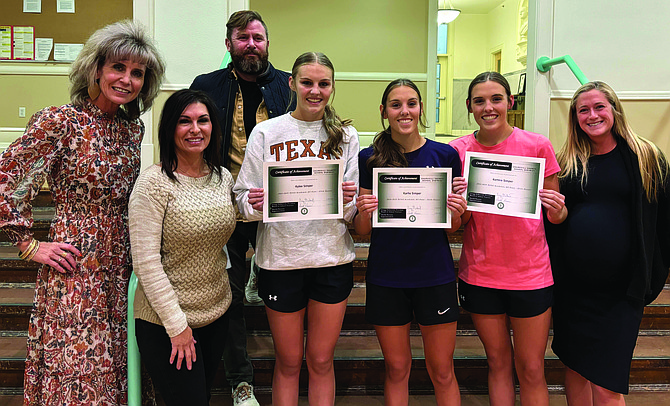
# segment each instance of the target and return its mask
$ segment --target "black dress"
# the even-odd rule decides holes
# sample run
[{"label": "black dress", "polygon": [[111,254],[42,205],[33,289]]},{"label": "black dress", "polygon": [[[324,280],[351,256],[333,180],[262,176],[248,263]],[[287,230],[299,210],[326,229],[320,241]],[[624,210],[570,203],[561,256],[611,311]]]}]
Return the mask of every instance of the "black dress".
[{"label": "black dress", "polygon": [[606,154],[592,156],[589,160],[589,178],[583,191],[579,177],[561,181],[561,191],[566,197],[568,217],[561,227],[557,243],[561,248],[560,261],[552,261],[555,280],[553,318],[554,335],[552,349],[565,365],[595,384],[615,392],[627,394],[631,361],[636,343],[644,306],[642,301],[631,298],[627,294],[637,256],[633,208],[633,181],[626,168],[620,145]]}]

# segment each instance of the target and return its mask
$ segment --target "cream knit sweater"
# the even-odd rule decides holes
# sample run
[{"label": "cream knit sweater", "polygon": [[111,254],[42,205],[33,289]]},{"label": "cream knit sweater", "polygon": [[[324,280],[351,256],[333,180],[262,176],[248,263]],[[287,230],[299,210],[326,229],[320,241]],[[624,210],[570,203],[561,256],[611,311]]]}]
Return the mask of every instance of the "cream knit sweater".
[{"label": "cream knit sweater", "polygon": [[133,267],[139,281],[134,303],[134,317],[165,326],[168,336],[173,337],[184,331],[187,327],[202,327],[218,319],[228,309],[232,297],[226,267],[227,259],[223,249],[235,226],[235,214],[232,197],[233,178],[229,172],[222,168],[222,178],[219,183],[217,176],[196,178],[176,174],[179,183],[172,181],[163,174],[159,166],[153,165],[142,173],[136,183],[129,202],[129,222]]}]

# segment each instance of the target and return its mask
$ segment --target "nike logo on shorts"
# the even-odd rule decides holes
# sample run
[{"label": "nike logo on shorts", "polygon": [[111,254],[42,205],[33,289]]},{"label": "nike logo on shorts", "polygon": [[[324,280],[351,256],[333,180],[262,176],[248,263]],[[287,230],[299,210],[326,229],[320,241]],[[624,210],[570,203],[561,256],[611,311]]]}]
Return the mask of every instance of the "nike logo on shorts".
[{"label": "nike logo on shorts", "polygon": [[451,309],[449,308],[446,309],[442,311],[439,310],[437,311],[438,315],[443,315]]}]

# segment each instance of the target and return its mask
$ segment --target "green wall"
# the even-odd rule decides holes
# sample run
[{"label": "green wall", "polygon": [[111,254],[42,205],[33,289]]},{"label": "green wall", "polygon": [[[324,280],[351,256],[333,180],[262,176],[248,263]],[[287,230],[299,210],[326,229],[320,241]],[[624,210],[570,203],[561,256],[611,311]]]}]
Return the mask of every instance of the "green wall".
[{"label": "green wall", "polygon": [[306,51],[320,51],[329,56],[338,72],[426,72],[428,2],[397,0],[340,0],[336,1],[302,0],[285,1],[267,0],[250,0],[250,8],[259,12],[268,26],[270,43],[270,57],[275,66],[289,70],[297,56]]},{"label": "green wall", "polygon": [[[259,12],[268,26],[270,44],[269,48],[270,60],[276,68],[289,71],[296,57],[304,52],[317,51],[325,53],[333,63],[337,74],[342,74],[335,83],[336,91],[334,104],[340,116],[354,119],[354,125],[359,132],[376,132],[381,130],[378,108],[383,91],[389,80],[409,74],[426,74],[428,34],[428,2],[397,0],[354,0],[320,1],[297,0],[288,2],[272,0],[250,0],[250,8]],[[372,80],[364,74],[388,74],[381,80]],[[425,94],[425,82],[417,83]],[[361,145],[367,145],[367,139],[362,136]]]}]

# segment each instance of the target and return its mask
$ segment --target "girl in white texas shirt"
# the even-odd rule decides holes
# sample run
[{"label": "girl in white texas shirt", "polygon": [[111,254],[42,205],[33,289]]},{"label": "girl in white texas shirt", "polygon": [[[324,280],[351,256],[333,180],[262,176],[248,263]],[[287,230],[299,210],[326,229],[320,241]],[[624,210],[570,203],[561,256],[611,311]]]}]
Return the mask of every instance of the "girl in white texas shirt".
[{"label": "girl in white texas shirt", "polygon": [[[348,120],[341,120],[328,102],[334,89],[334,70],[331,62],[324,54],[310,52],[299,56],[294,64],[288,84],[297,97],[297,107],[293,112],[259,123],[251,133],[244,160],[234,189],[240,211],[248,220],[261,220],[264,201],[263,180],[263,162],[329,159],[343,160],[344,174],[343,181],[344,219],[295,221],[268,223],[259,222],[256,249],[256,263],[260,269],[258,281],[260,296],[264,301],[274,344],[276,360],[274,372],[272,396],[274,405],[297,405],[300,370],[304,353],[309,373],[309,405],[332,405],[335,393],[333,362],[334,350],[341,328],[347,300],[353,286],[353,261],[355,257],[353,242],[346,225],[356,212],[354,199],[358,186],[358,173],[357,158],[359,149],[358,134]],[[309,313],[306,344],[304,344],[304,316]]]}]

